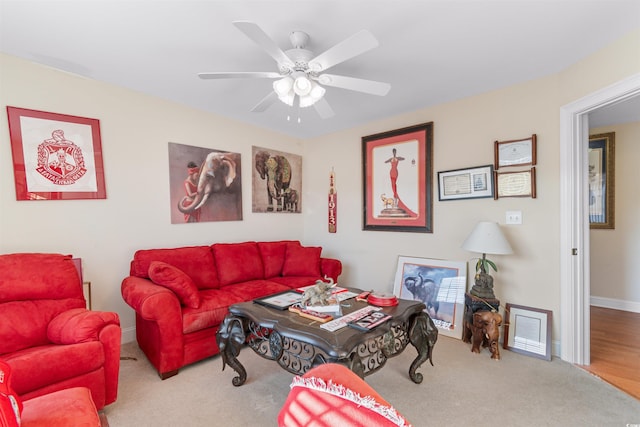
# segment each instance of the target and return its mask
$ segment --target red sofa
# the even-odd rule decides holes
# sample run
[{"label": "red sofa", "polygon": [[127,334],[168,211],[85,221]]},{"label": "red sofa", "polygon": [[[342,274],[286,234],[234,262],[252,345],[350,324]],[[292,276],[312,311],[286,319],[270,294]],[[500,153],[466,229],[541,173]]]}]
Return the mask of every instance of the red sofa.
[{"label": "red sofa", "polygon": [[121,332],[118,315],[112,312],[88,311],[86,307],[80,275],[70,255],[54,254],[25,253],[0,255],[0,311],[2,318],[0,325],[0,358],[10,365],[13,373],[12,387],[24,401],[59,390],[75,387],[85,387],[90,390],[96,407],[100,409],[116,400],[117,393],[120,357]]},{"label": "red sofa", "polygon": [[215,338],[219,326],[228,312],[228,307],[233,304],[311,284],[327,276],[337,282],[343,266],[339,260],[321,257],[321,247],[304,247],[297,241],[250,242],[238,243],[217,243],[210,246],[197,246],[162,249],[139,250],[134,255],[130,268],[130,276],[123,280],[121,290],[124,299],[136,312],[136,341],[163,380],[175,375],[181,367],[220,353]]}]

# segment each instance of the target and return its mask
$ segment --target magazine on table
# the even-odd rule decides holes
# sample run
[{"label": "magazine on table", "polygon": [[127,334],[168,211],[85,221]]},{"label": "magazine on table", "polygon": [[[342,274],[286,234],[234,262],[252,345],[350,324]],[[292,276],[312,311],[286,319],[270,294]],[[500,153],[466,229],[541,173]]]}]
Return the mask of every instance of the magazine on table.
[{"label": "magazine on table", "polygon": [[346,324],[351,327],[363,331],[369,331],[373,329],[379,325],[391,319],[392,316],[381,311],[375,311],[377,312],[372,312],[358,319],[350,321]]}]

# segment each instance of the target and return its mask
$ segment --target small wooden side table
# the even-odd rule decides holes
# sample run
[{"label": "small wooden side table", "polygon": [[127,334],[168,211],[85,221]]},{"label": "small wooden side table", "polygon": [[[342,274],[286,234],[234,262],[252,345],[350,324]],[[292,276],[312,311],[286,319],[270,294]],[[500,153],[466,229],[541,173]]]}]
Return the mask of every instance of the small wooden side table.
[{"label": "small wooden side table", "polygon": [[467,292],[465,295],[465,309],[464,311],[465,319],[467,315],[472,316],[475,312],[480,311],[490,311],[494,310],[497,312],[499,311],[500,301],[494,298],[493,299],[481,298],[474,296]]}]

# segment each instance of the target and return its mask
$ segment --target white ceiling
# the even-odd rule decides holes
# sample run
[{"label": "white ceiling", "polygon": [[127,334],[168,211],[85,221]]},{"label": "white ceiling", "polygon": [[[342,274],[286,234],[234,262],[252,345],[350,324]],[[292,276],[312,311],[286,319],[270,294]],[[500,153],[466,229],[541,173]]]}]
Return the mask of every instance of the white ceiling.
[{"label": "white ceiling", "polygon": [[[301,138],[315,137],[371,121],[439,104],[556,73],[640,26],[640,0],[515,0],[507,1],[471,0],[342,0],[244,1],[240,0],[196,1],[48,0],[0,0],[0,51],[59,69],[173,101]],[[195,74],[206,71],[277,71],[274,60],[231,24],[237,20],[255,21],[284,50],[291,48],[288,36],[292,30],[303,30],[312,36],[309,49],[318,54],[362,29],[370,30],[380,43],[379,47],[330,69],[331,73],[391,83],[391,90],[387,96],[381,97],[335,88],[327,88],[326,98],[337,115],[323,121],[311,107],[299,110],[301,122],[287,120],[287,114],[297,118],[298,111],[278,102],[262,113],[250,113],[250,109],[271,91],[272,79],[201,80]]]}]

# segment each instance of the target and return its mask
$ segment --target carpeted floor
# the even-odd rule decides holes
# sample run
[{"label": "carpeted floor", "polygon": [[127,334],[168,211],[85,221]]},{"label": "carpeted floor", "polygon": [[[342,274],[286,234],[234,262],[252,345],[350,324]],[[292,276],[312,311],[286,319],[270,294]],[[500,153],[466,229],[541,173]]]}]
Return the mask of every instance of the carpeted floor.
[{"label": "carpeted floor", "polygon": [[[389,360],[382,370],[366,378],[367,382],[386,399],[416,427],[461,425],[486,426],[616,426],[640,425],[640,401],[581,369],[555,358],[550,362],[502,350],[502,361],[491,360],[486,348],[480,355],[470,353],[470,345],[456,339],[441,336],[435,348],[433,367],[426,363],[419,370],[424,376],[423,384],[414,384],[408,377],[408,368],[416,353],[411,345],[399,356]],[[246,384],[236,388],[230,383],[236,372],[228,368],[221,372],[222,362],[217,356],[183,368],[177,376],[162,381],[134,342],[122,346],[122,356],[136,358],[121,360],[120,380],[118,400],[104,409],[111,427],[144,427],[203,426],[248,427],[275,426],[277,415],[288,393],[292,375],[282,369],[274,362],[263,359],[246,347],[238,357],[247,369],[248,376]]]}]

